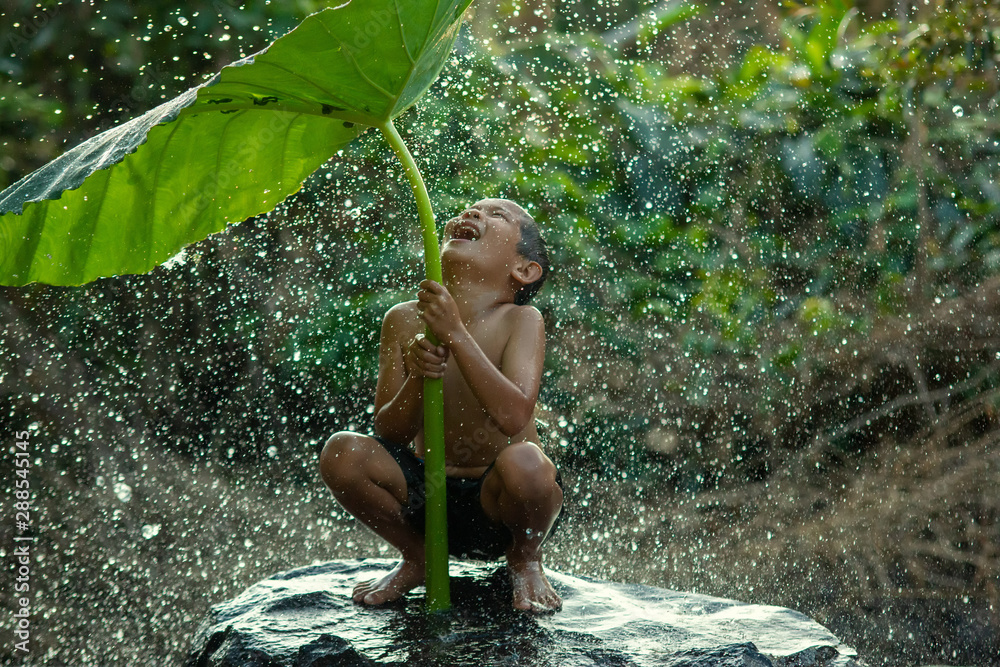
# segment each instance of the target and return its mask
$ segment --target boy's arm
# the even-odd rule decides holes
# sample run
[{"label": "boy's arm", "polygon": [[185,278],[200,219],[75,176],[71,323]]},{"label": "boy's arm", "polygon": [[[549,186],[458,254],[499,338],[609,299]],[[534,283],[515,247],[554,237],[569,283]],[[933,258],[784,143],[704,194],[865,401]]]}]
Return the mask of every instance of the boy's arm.
[{"label": "boy's arm", "polygon": [[539,391],[544,359],[544,324],[541,314],[533,306],[516,307],[508,316],[511,321],[510,335],[498,367],[491,362],[467,330],[448,346],[473,394],[506,436],[516,436],[531,423]]},{"label": "boy's arm", "polygon": [[423,377],[440,377],[444,371],[444,364],[447,354],[443,354],[422,337],[413,338],[404,352],[403,342],[410,336],[412,314],[407,312],[408,304],[400,304],[389,310],[384,318],[380,339],[379,367],[375,401],[374,433],[393,442],[406,443],[412,441],[422,427],[423,413]]},{"label": "boy's arm", "polygon": [[517,307],[508,314],[509,335],[499,367],[491,362],[457,316],[457,307],[452,314],[446,302],[454,303],[444,286],[429,281],[420,284],[442,308],[433,308],[422,302],[424,319],[449,350],[451,355],[476,398],[505,435],[513,436],[521,432],[532,420],[539,390],[544,361],[544,321],[538,310],[530,306]]}]

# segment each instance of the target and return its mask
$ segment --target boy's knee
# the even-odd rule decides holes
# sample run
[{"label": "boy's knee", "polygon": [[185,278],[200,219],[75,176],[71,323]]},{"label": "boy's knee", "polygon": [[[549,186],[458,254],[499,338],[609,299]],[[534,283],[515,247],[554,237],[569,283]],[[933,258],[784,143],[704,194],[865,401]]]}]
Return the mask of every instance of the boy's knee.
[{"label": "boy's knee", "polygon": [[335,490],[349,484],[352,477],[356,476],[365,458],[365,451],[369,448],[363,436],[353,432],[343,431],[335,434],[326,441],[319,457],[319,467],[322,478],[328,487]]},{"label": "boy's knee", "polygon": [[496,467],[503,479],[505,486],[510,490],[517,490],[519,494],[532,495],[547,495],[559,488],[556,481],[557,471],[555,465],[536,444],[526,442],[509,446],[501,452],[496,461]]}]

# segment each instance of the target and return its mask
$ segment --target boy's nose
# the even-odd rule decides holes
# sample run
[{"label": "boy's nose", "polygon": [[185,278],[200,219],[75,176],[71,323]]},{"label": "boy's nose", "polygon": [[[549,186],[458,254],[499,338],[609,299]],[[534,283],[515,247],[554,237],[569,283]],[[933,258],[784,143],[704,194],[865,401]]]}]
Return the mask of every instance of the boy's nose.
[{"label": "boy's nose", "polygon": [[477,209],[471,208],[464,211],[461,218],[472,218],[476,219],[480,218],[480,213]]}]

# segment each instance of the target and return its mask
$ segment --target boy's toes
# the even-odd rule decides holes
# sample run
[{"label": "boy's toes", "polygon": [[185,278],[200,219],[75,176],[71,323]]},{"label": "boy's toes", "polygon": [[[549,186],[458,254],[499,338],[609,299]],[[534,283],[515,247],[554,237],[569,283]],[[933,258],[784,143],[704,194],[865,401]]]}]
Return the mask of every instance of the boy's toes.
[{"label": "boy's toes", "polygon": [[513,605],[515,609],[531,613],[538,614],[545,613],[546,609],[532,600],[523,599],[521,600],[515,600]]},{"label": "boy's toes", "polygon": [[379,606],[399,599],[401,596],[398,592],[384,589],[378,590],[378,589],[367,593],[362,600],[365,605],[372,606]]},{"label": "boy's toes", "polygon": [[561,610],[562,606],[562,600],[557,596],[545,596],[534,599],[524,598],[515,600],[514,607],[520,610],[535,614],[546,614],[555,612]]},{"label": "boy's toes", "polygon": [[355,603],[371,606],[382,605],[402,598],[411,590],[424,582],[424,566],[423,562],[403,560],[392,571],[379,580],[370,580],[359,583],[355,586],[352,597]]},{"label": "boy's toes", "polygon": [[556,593],[550,589],[550,590],[541,596],[534,603],[537,610],[536,613],[543,613],[559,611],[562,607],[562,601]]},{"label": "boy's toes", "polygon": [[353,601],[357,603],[361,603],[365,601],[366,596],[368,596],[374,588],[375,579],[369,580],[357,583],[353,590],[352,597]]},{"label": "boy's toes", "polygon": [[525,563],[509,563],[513,593],[513,606],[517,609],[537,614],[552,613],[558,611],[562,608],[562,601],[545,576],[544,571],[539,560]]}]

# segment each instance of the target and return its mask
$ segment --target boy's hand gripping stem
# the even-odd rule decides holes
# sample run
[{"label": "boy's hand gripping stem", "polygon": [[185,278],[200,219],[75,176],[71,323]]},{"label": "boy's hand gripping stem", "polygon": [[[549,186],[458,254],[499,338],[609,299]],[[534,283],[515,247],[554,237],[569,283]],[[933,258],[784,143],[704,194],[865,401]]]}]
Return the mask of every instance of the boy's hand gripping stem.
[{"label": "boy's hand gripping stem", "polygon": [[[426,562],[426,606],[429,611],[442,611],[450,608],[446,506],[443,400],[443,379],[425,378],[423,395],[424,407],[424,426],[426,503],[425,554]],[[440,245],[428,192],[414,160],[391,120],[387,120],[379,129],[385,137],[404,167],[417,203],[425,254],[426,278],[443,283],[440,257]],[[440,343],[428,327],[425,335],[435,346]]]}]

